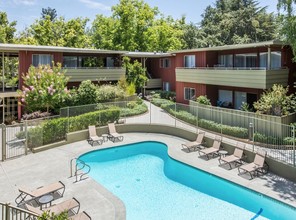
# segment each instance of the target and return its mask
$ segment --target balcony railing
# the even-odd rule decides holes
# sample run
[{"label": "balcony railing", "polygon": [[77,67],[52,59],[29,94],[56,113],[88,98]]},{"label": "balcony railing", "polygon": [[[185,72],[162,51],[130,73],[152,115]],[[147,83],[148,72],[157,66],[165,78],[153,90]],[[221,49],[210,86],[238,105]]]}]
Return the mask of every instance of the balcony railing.
[{"label": "balcony railing", "polygon": [[179,82],[197,83],[202,84],[216,85],[238,87],[245,87],[257,89],[266,89],[271,88],[273,84],[281,84],[285,86],[288,84],[288,79],[289,69],[274,69],[268,70],[264,68],[253,68],[237,67],[233,68],[227,67],[206,67],[204,68],[176,68],[176,81]]},{"label": "balcony railing", "polygon": [[74,67],[67,68],[65,66],[64,70],[66,70],[66,71],[65,75],[70,77],[69,83],[70,82],[80,82],[84,80],[99,81],[118,81],[121,77],[125,75],[125,69],[121,67],[105,67],[101,68],[97,67],[93,67],[73,68]]}]

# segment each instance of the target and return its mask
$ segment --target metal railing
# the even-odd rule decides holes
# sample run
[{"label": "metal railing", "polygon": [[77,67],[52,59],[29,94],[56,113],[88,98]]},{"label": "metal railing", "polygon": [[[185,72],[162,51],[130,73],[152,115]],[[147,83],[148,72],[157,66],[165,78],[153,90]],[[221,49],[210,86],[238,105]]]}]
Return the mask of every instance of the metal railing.
[{"label": "metal railing", "polygon": [[35,214],[26,210],[19,208],[13,206],[8,203],[1,203],[0,201],[0,214],[1,220],[37,220],[38,218],[39,217]]},{"label": "metal railing", "polygon": [[[72,158],[70,162],[70,177],[71,177],[75,176],[76,180],[75,182],[77,182],[83,180],[83,176],[87,175],[91,170],[91,167],[82,160],[78,158]],[[73,172],[73,162],[75,162],[75,166],[74,173]],[[81,171],[83,172],[78,172]]]}]

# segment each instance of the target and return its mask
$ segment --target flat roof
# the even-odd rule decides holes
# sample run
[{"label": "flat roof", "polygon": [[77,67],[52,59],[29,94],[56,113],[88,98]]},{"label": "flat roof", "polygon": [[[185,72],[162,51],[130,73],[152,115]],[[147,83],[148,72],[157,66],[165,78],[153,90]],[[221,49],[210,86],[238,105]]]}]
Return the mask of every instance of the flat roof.
[{"label": "flat roof", "polygon": [[151,58],[155,58],[164,57],[175,56],[171,53],[157,52],[139,52],[135,51],[137,52],[128,52],[124,54],[125,56],[132,57]]},{"label": "flat roof", "polygon": [[11,44],[6,44],[0,43],[0,52],[8,52],[31,51],[42,51],[55,52],[74,53],[97,54],[115,54],[138,58],[155,58],[175,56],[176,53],[183,53],[205,51],[218,51],[239,49],[250,48],[264,47],[275,46],[282,46],[287,45],[283,42],[278,40],[270,40],[272,41],[258,42],[259,43],[240,44],[228,45],[211,47],[199,48],[192,49],[178,50],[166,52],[141,52],[137,51],[133,52],[125,51],[107,50],[101,49],[81,48],[77,48],[54,46],[41,46],[33,45]]},{"label": "flat roof", "polygon": [[283,42],[278,40],[270,40],[272,41],[267,41],[255,43],[241,44],[228,45],[220,46],[209,47],[201,48],[190,49],[182,50],[170,51],[170,53],[181,53],[190,52],[209,51],[215,51],[232,50],[237,49],[254,48],[261,47],[278,46],[282,46],[287,45]]},{"label": "flat roof", "polygon": [[6,52],[10,52],[29,51],[41,51],[56,52],[75,53],[102,54],[119,54],[121,55],[126,53],[129,51],[104,50],[102,49],[78,48],[65,47],[55,46],[44,46],[15,44],[6,44],[0,43],[0,51]]}]

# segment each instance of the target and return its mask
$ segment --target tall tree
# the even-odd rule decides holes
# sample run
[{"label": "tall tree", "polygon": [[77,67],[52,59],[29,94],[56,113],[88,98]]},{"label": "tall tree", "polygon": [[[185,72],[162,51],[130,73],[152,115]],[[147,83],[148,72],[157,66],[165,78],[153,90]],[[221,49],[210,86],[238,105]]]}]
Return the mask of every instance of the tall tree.
[{"label": "tall tree", "polygon": [[7,16],[6,12],[1,12],[0,10],[0,43],[12,43],[14,40],[14,35],[16,31],[16,21],[9,22]]},{"label": "tall tree", "polygon": [[201,22],[201,29],[206,35],[206,41],[208,42],[208,46],[212,45],[212,46],[229,44],[257,42],[270,40],[275,38],[277,29],[276,28],[275,16],[271,13],[266,13],[266,7],[258,7],[259,3],[254,0],[216,0],[214,7],[208,6],[202,16],[203,18]]},{"label": "tall tree", "polygon": [[296,0],[278,0],[278,8],[279,12],[282,8],[283,11],[284,12],[280,14],[281,29],[281,33],[283,38],[292,48],[294,56],[294,61],[296,61],[296,17],[294,13],[294,9],[296,2]]},{"label": "tall tree", "polygon": [[46,19],[47,16],[50,16],[50,20],[53,21],[57,18],[57,14],[56,9],[54,9],[49,7],[47,8],[42,8],[42,12],[41,15],[42,19]]},{"label": "tall tree", "polygon": [[90,43],[89,37],[86,27],[88,20],[87,18],[77,18],[71,19],[67,21],[62,17],[57,18],[52,21],[50,16],[46,15],[45,19],[36,20],[31,26],[21,33],[18,40],[20,43],[29,44],[48,45],[55,46],[78,47],[84,48],[85,47],[89,47]]}]

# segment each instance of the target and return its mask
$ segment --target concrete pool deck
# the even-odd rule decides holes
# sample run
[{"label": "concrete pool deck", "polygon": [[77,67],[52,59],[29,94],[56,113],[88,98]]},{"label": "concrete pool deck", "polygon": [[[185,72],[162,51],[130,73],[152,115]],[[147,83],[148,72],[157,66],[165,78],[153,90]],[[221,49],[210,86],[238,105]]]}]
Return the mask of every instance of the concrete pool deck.
[{"label": "concrete pool deck", "polygon": [[0,202],[9,202],[13,205],[15,205],[14,201],[18,194],[18,186],[25,186],[32,189],[55,182],[59,180],[66,184],[66,188],[65,193],[63,198],[52,202],[57,203],[68,198],[76,197],[81,204],[81,211],[84,210],[95,220],[125,219],[125,207],[121,200],[108,191],[101,185],[90,178],[74,183],[75,177],[70,178],[70,160],[84,153],[89,151],[143,141],[159,141],[167,144],[170,156],[185,163],[214,174],[279,200],[296,207],[296,183],[287,180],[271,173],[251,180],[245,178],[237,175],[237,169],[227,170],[220,166],[217,158],[211,159],[207,161],[198,157],[199,153],[195,152],[187,153],[182,150],[181,143],[187,142],[187,140],[169,135],[146,133],[125,133],[123,142],[113,143],[109,141],[100,146],[91,147],[86,141],[82,141],[66,145],[60,147],[10,160],[4,162],[0,162]]}]

